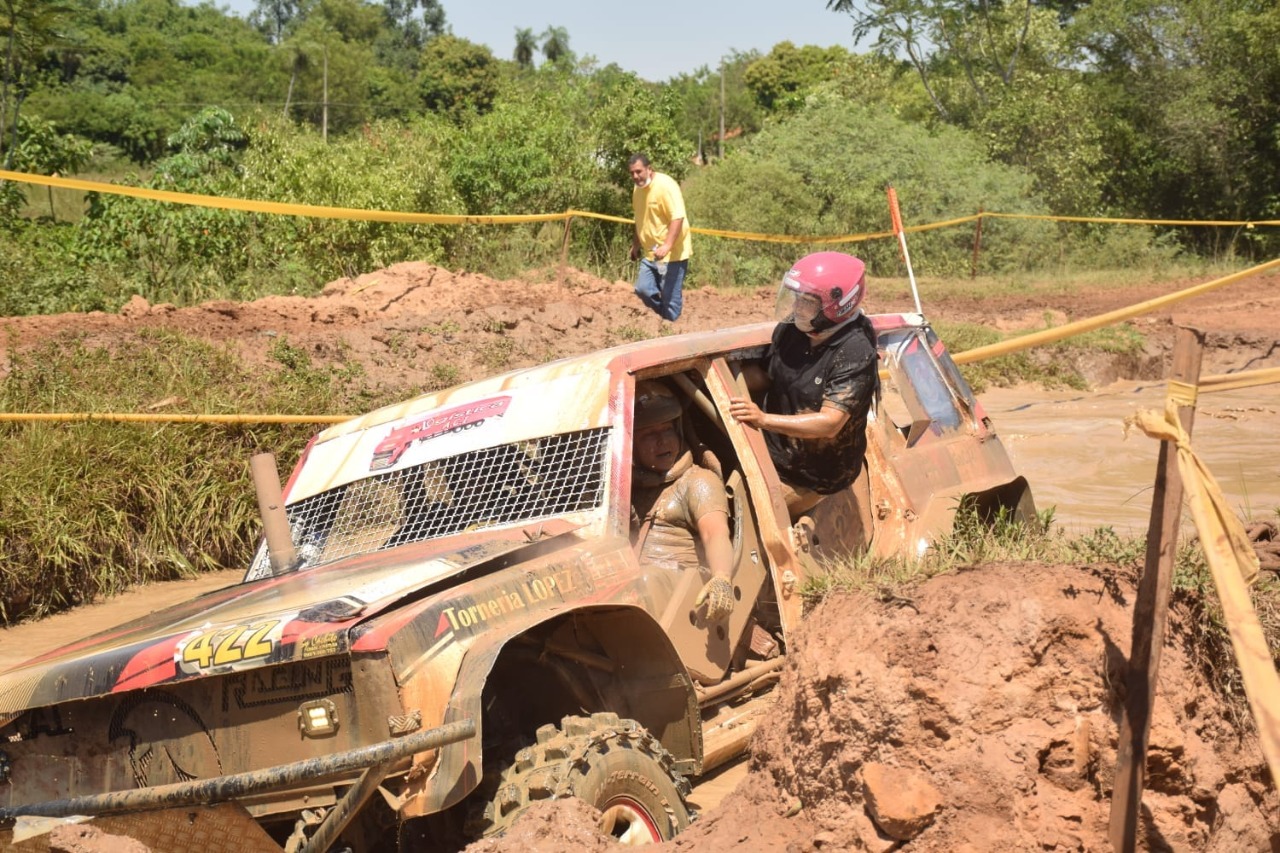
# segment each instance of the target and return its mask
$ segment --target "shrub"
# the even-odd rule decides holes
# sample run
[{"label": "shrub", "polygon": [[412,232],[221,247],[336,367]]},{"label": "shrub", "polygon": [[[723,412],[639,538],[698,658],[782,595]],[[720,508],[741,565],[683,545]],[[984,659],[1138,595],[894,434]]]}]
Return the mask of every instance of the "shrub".
[{"label": "shrub", "polygon": [[[689,180],[686,195],[692,225],[741,231],[803,235],[842,235],[885,232],[891,229],[885,186],[895,186],[906,226],[972,215],[981,209],[1015,212],[1040,211],[1041,205],[1030,195],[1031,177],[1020,170],[990,163],[978,139],[951,127],[934,130],[901,121],[886,111],[869,110],[830,95],[815,96],[790,121],[770,126],[723,161],[700,171]],[[703,238],[697,241],[698,268],[712,272],[720,282],[753,285],[775,280],[797,256],[823,247],[853,251],[866,259],[872,275],[892,276],[902,269],[895,240],[885,239],[829,245],[758,243]],[[1040,257],[1054,254],[1055,229],[1043,223],[992,219],[983,225],[983,267],[988,271],[1034,266]],[[919,274],[952,275],[969,271],[972,254],[972,228],[947,228],[909,235],[914,270]]]},{"label": "shrub", "polygon": [[[152,300],[185,304],[211,298],[251,298],[270,293],[311,292],[333,277],[355,274],[409,258],[438,261],[444,258],[448,241],[456,236],[452,227],[245,213],[114,196],[94,196],[75,246],[81,263],[105,263],[137,270],[136,289]],[[278,119],[262,117],[243,135],[225,113],[212,121],[207,113],[198,115],[170,140],[176,152],[158,164],[147,186],[193,193],[335,207],[442,213],[462,212],[440,162],[450,131],[431,119],[408,126],[388,122],[367,126],[361,135],[326,144],[318,134],[295,128]]]},{"label": "shrub", "polygon": [[[23,614],[43,614],[142,582],[175,578],[204,569],[246,566],[260,528],[248,472],[248,457],[266,448],[284,460],[294,459],[313,430],[307,425],[134,424],[101,422],[0,423],[0,462],[5,472],[0,485],[0,624]],[[363,411],[377,402],[363,390],[360,373],[314,369],[303,351],[280,343],[274,370],[251,376],[246,366],[227,352],[175,334],[150,331],[109,351],[74,340],[51,343],[28,353],[11,351],[11,370],[0,383],[0,408],[6,411],[138,411],[176,405],[184,412],[304,413],[322,411]]]}]

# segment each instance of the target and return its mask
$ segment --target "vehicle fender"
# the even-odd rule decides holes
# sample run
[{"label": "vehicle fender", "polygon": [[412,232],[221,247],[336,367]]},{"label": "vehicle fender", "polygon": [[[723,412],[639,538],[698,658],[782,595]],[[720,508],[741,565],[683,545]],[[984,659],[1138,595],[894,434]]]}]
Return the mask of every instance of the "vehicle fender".
[{"label": "vehicle fender", "polygon": [[[696,691],[671,642],[652,615],[640,605],[581,605],[529,613],[522,623],[510,624],[509,630],[483,632],[465,647],[455,646],[458,667],[433,665],[414,668],[401,687],[405,707],[423,709],[425,727],[469,719],[476,721],[477,731],[474,737],[444,746],[435,756],[420,756],[419,766],[431,765],[428,772],[411,773],[400,814],[404,819],[436,813],[458,803],[479,784],[483,769],[482,695],[499,657],[511,644],[531,633],[541,639],[560,624],[571,620],[576,630],[589,632],[601,641],[605,658],[617,674],[612,695],[620,696],[619,707],[589,708],[585,711],[614,711],[647,727],[676,758],[678,769],[686,773],[700,770],[703,753],[702,733]],[[441,706],[441,694],[452,686],[447,705]],[[444,713],[426,714],[431,707],[440,708]]]}]

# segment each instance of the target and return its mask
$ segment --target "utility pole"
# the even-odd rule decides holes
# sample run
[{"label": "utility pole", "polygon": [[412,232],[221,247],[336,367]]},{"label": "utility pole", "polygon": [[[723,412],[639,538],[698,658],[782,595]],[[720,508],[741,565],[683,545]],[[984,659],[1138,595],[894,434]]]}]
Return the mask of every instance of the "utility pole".
[{"label": "utility pole", "polygon": [[327,43],[323,47],[323,93],[322,116],[322,141],[327,143],[328,107],[327,68]]},{"label": "utility pole", "polygon": [[723,159],[724,151],[725,123],[725,91],[724,62],[723,57],[720,64],[720,102],[719,125],[718,159]]}]

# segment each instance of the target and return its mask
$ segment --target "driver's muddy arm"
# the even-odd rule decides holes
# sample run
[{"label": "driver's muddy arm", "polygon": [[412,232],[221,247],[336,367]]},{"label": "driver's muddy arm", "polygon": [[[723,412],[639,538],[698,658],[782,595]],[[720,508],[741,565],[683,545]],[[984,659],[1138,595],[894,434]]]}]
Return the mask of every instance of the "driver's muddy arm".
[{"label": "driver's muddy arm", "polygon": [[697,520],[698,532],[708,564],[713,576],[729,580],[731,576],[733,547],[731,542],[727,514],[721,511],[711,511]]}]

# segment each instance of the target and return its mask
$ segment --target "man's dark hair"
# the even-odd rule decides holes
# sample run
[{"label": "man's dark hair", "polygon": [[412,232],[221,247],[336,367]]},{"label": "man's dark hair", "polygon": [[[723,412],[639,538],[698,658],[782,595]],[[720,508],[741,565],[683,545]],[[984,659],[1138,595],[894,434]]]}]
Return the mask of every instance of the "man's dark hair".
[{"label": "man's dark hair", "polygon": [[650,161],[647,155],[642,153],[635,153],[629,158],[628,163],[629,168],[637,163],[643,164],[647,168],[651,166]]}]

